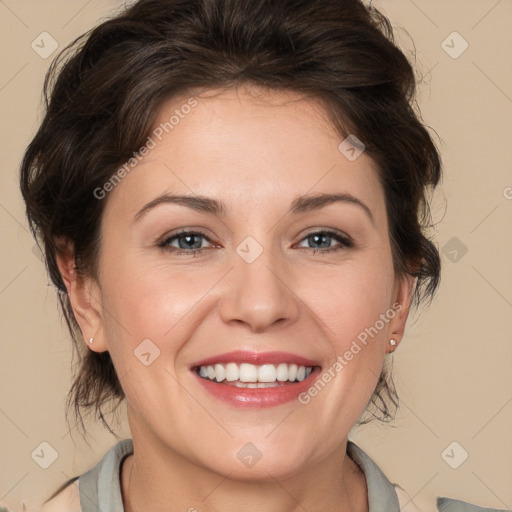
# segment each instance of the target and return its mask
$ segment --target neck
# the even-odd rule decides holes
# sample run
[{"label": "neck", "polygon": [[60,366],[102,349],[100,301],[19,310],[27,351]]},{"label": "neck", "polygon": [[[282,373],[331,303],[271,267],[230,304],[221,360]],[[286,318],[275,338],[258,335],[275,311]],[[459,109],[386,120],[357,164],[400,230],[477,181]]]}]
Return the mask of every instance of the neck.
[{"label": "neck", "polygon": [[191,512],[210,510],[258,512],[269,508],[277,512],[289,512],[329,510],[340,512],[368,512],[368,502],[366,480],[361,470],[346,454],[346,440],[337,452],[312,467],[308,466],[288,478],[275,477],[267,472],[268,477],[253,481],[241,481],[216,473],[185,458],[168,447],[154,446],[150,443],[138,443],[134,436],[134,454],[126,458],[121,469],[121,488],[125,512],[134,512],[140,510],[181,510]]}]

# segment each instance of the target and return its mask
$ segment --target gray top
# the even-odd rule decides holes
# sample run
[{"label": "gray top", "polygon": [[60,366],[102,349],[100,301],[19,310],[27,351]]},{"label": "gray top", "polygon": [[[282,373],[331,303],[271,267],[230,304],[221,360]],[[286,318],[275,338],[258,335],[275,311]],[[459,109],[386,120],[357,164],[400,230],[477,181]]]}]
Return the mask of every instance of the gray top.
[{"label": "gray top", "polygon": [[[78,478],[80,501],[82,512],[124,512],[122,501],[120,481],[120,472],[122,461],[134,451],[132,439],[124,439],[109,449],[102,459],[91,469]],[[366,479],[368,490],[369,512],[400,512],[399,500],[393,484],[388,480],[374,461],[360,448],[354,443],[349,440],[347,444],[347,454],[362,470]],[[438,497],[436,504],[439,512],[512,512],[510,511],[479,507],[462,501],[442,497]]]}]

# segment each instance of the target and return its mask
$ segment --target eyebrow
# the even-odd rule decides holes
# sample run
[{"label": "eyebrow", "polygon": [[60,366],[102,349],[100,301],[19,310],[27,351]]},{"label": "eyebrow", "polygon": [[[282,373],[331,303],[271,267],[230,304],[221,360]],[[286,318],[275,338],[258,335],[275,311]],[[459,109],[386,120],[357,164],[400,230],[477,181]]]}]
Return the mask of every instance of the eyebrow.
[{"label": "eyebrow", "polygon": [[[162,204],[175,204],[182,205],[202,213],[217,215],[225,217],[227,209],[224,203],[215,199],[204,196],[199,196],[163,194],[146,204],[141,209],[134,217],[134,222],[138,221],[152,209]],[[289,212],[295,215],[305,213],[322,208],[333,203],[339,202],[357,205],[365,212],[373,224],[375,224],[373,214],[367,205],[357,198],[349,193],[331,194],[321,194],[301,196],[292,202]]]}]

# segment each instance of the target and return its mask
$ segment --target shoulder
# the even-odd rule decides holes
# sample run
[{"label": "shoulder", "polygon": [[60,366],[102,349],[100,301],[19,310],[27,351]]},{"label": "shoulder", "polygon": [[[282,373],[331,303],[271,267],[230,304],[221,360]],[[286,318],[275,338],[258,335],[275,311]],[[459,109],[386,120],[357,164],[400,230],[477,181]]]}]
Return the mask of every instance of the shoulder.
[{"label": "shoulder", "polygon": [[512,511],[504,509],[498,509],[482,507],[466,502],[451,498],[443,497],[437,497],[435,504],[427,509],[417,507],[412,499],[409,495],[403,488],[396,484],[393,484],[399,501],[401,512],[512,512]]},{"label": "shoulder", "polygon": [[439,512],[511,512],[511,509],[499,509],[484,507],[482,507],[469,503],[455,499],[443,497],[437,497],[436,504]]},{"label": "shoulder", "polygon": [[80,496],[78,483],[78,479],[77,479],[58,492],[42,505],[40,512],[82,512],[80,504]]}]

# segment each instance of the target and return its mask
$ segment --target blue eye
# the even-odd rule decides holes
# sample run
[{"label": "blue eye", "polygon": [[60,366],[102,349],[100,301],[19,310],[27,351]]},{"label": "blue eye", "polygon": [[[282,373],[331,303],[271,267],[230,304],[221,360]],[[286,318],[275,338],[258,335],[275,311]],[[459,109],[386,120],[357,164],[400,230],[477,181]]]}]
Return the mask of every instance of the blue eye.
[{"label": "blue eye", "polygon": [[[212,242],[204,233],[192,231],[182,231],[167,238],[157,245],[162,248],[171,252],[177,255],[190,255],[195,256],[210,248],[201,246],[204,240]],[[310,249],[313,254],[330,252],[352,247],[354,245],[351,239],[336,232],[327,230],[323,230],[310,233],[301,240],[313,244],[318,244],[318,247],[304,247],[298,246],[302,249]],[[333,247],[330,244],[334,239],[339,244]],[[173,245],[176,241],[178,246]]]},{"label": "blue eye", "polygon": [[[210,241],[203,233],[190,231],[183,231],[167,238],[158,245],[163,248],[171,251],[178,255],[185,254],[190,254],[194,255],[208,248],[201,247],[202,241],[197,242],[197,240],[201,238]],[[178,241],[178,247],[171,245],[174,241]],[[186,250],[182,253],[180,249]]]},{"label": "blue eye", "polygon": [[[302,239],[313,244],[319,244],[321,247],[302,247],[304,248],[312,250],[314,255],[319,252],[323,253],[340,250],[340,249],[352,247],[354,243],[349,238],[333,231],[326,230],[324,231],[318,231],[310,233]],[[339,241],[339,245],[332,247],[328,243],[333,240]]]}]

